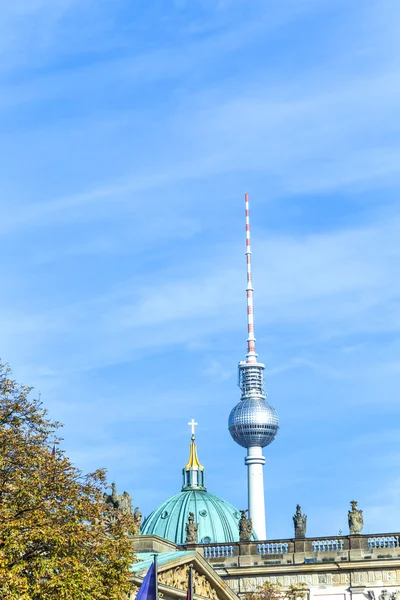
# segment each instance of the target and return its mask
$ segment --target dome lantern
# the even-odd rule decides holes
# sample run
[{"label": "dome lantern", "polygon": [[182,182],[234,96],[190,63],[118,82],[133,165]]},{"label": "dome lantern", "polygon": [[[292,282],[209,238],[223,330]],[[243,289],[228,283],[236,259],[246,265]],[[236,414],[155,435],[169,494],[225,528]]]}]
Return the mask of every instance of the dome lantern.
[{"label": "dome lantern", "polygon": [[182,491],[195,490],[202,490],[206,492],[204,472],[204,466],[200,463],[197,452],[197,447],[195,441],[195,426],[199,425],[193,420],[187,424],[192,427],[192,430],[189,459],[182,471],[183,477],[183,482]]}]

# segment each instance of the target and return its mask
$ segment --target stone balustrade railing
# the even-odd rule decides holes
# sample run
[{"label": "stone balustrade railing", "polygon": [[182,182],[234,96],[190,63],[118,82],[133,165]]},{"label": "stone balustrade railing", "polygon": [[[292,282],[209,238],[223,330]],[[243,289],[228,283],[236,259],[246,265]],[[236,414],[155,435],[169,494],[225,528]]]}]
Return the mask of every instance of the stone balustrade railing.
[{"label": "stone balustrade railing", "polygon": [[343,550],[345,549],[345,543],[343,539],[329,539],[325,540],[314,540],[311,542],[312,546],[312,552],[327,552]]},{"label": "stone balustrade railing", "polygon": [[257,545],[257,553],[261,555],[272,554],[284,554],[288,553],[289,548],[289,544],[284,542],[279,543],[263,543]]},{"label": "stone balustrade railing", "polygon": [[209,558],[214,558],[229,557],[234,556],[234,552],[235,550],[233,545],[221,545],[219,546],[205,546],[203,552],[204,550],[204,557],[208,559]]},{"label": "stone balustrade railing", "polygon": [[[391,533],[389,534],[333,536],[334,537],[294,539],[239,542],[228,544],[202,544],[186,546],[191,549],[196,548],[203,553],[204,557],[214,563],[223,563],[227,567],[235,565],[282,564],[313,564],[317,562],[337,562],[368,559],[374,560],[396,558],[400,558],[400,533]],[[259,563],[260,559],[265,558],[264,563]]]},{"label": "stone balustrade railing", "polygon": [[368,549],[383,548],[399,548],[399,537],[392,535],[393,536],[370,537],[368,539]]}]

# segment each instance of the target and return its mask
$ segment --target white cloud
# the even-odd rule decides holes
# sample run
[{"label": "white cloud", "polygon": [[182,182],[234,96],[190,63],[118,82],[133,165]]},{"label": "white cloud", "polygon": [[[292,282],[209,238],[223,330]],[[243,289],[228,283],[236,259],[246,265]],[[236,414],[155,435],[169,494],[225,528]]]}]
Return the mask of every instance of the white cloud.
[{"label": "white cloud", "polygon": [[[65,347],[70,347],[68,361],[72,368],[99,365],[117,361],[138,351],[151,352],[170,346],[193,344],[219,334],[244,330],[244,295],[243,290],[244,268],[232,268],[232,258],[238,250],[237,246],[226,248],[223,254],[213,253],[206,260],[189,258],[190,266],[183,256],[178,268],[160,268],[149,276],[143,273],[132,279],[119,278],[109,292],[70,304],[51,306],[51,295],[42,311],[30,311],[29,315],[2,307],[3,340],[12,348],[24,335],[26,347],[47,349],[56,335],[62,337]],[[367,226],[293,238],[269,234],[264,242],[259,238],[254,246],[254,267],[256,327],[260,334],[290,325],[302,328],[304,339],[308,343],[339,336],[346,342],[353,335],[399,331],[400,325],[400,290],[396,274],[400,248],[397,243],[398,219],[389,217]],[[54,357],[64,355],[61,348]]]},{"label": "white cloud", "polygon": [[218,360],[214,359],[211,359],[207,367],[203,371],[205,376],[210,378],[214,380],[224,381],[236,376],[236,370],[232,369],[232,366],[224,365]]}]

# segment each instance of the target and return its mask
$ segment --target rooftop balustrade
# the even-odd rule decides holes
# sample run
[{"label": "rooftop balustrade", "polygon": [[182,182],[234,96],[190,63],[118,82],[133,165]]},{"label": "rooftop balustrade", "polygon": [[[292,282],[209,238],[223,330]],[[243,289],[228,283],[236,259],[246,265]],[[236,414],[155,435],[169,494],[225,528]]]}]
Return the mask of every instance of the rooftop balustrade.
[{"label": "rooftop balustrade", "polygon": [[[246,541],[227,544],[199,544],[195,546],[211,563],[227,567],[239,565],[244,566],[288,564],[308,564],[362,560],[400,559],[400,533],[384,534],[353,535],[325,537],[299,538],[259,541]],[[189,545],[192,550],[194,545]]]}]

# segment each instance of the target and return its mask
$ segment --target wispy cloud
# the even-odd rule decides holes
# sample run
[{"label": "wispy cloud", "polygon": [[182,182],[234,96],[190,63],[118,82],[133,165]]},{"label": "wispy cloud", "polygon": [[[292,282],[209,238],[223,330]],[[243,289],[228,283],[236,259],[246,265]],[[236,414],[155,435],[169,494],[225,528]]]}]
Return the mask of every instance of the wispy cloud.
[{"label": "wispy cloud", "polygon": [[[156,268],[149,279],[146,272],[126,280],[123,273],[109,292],[71,304],[53,304],[50,295],[41,309],[28,317],[6,309],[3,313],[3,334],[10,344],[21,335],[29,333],[27,344],[45,350],[57,334],[70,349],[68,362],[71,367],[94,368],[121,360],[138,352],[157,352],[163,348],[189,344],[243,330],[242,269],[230,267],[233,248],[229,248],[216,259],[203,260],[183,259],[178,268]],[[303,332],[304,341],[316,343],[338,337],[345,340],[354,335],[393,333],[400,328],[399,300],[400,290],[397,284],[396,271],[399,257],[396,243],[398,220],[388,218],[364,227],[296,237],[274,235],[266,241],[258,240],[255,254],[256,284],[256,324],[261,335],[268,330],[273,333],[283,327],[294,326]],[[314,360],[296,359],[288,365],[314,368]],[[320,365],[321,369],[335,373],[335,369]],[[78,341],[86,340],[83,346]]]}]

